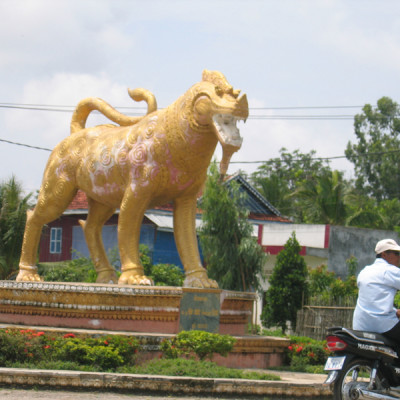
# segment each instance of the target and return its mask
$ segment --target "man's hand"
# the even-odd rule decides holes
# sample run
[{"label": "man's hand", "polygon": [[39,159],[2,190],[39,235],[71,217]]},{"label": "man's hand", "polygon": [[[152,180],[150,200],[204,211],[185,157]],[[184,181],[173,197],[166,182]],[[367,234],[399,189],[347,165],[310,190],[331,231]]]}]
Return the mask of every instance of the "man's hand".
[{"label": "man's hand", "polygon": [[400,320],[400,309],[397,309],[396,311],[396,315]]}]

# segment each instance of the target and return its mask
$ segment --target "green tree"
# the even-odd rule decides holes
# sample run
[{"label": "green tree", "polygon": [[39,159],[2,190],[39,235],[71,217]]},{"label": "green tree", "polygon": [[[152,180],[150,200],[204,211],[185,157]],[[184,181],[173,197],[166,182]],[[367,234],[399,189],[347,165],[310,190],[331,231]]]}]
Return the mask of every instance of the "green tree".
[{"label": "green tree", "polygon": [[280,149],[280,158],[274,158],[263,164],[251,176],[251,182],[260,192],[275,207],[283,214],[291,217],[298,222],[303,222],[303,208],[299,206],[297,199],[290,196],[301,182],[305,182],[313,179],[319,175],[331,171],[328,162],[320,159],[316,159],[314,150],[304,154],[297,150],[291,153],[284,148]]},{"label": "green tree", "polygon": [[237,290],[244,291],[255,290],[259,288],[259,282],[265,258],[264,252],[252,235],[253,227],[248,221],[248,211],[244,208],[238,186],[233,181],[228,188],[222,181],[216,164],[212,162],[210,169],[201,204],[203,211],[202,226],[199,232],[201,247],[210,278],[214,279],[219,283],[220,287],[229,290]]},{"label": "green tree", "polygon": [[296,326],[297,312],[302,306],[302,300],[307,294],[307,277],[308,273],[306,264],[304,258],[299,254],[301,249],[294,232],[285,244],[284,248],[277,256],[276,263],[271,276],[269,280],[270,286],[265,295],[265,305],[261,317],[263,325],[267,327],[275,326],[279,326],[284,333],[287,329],[287,321],[290,321],[292,329],[295,330]]},{"label": "green tree", "polygon": [[382,200],[377,206],[377,213],[381,222],[376,228],[378,229],[395,230],[399,231],[400,225],[400,201],[397,197],[392,199]]},{"label": "green tree", "polygon": [[343,178],[343,173],[336,170],[334,171],[324,171],[320,174],[301,182],[291,196],[301,201],[301,205],[304,213],[304,222],[309,223],[314,223],[340,225],[346,225],[348,211],[346,203],[346,193],[348,189],[347,184]]},{"label": "green tree", "polygon": [[354,164],[355,173],[357,177],[356,182],[356,188],[373,197],[380,201],[386,199],[391,199],[399,197],[400,179],[400,141],[399,137],[400,129],[400,106],[388,97],[383,97],[377,101],[377,107],[373,107],[369,104],[364,105],[362,113],[355,116],[354,124],[357,143],[353,144],[349,142],[346,149],[345,154],[348,160]]},{"label": "green tree", "polygon": [[9,180],[0,184],[0,279],[4,279],[17,270],[20,256],[26,219],[26,213],[30,206],[29,200],[32,194],[24,196],[22,188],[13,175]]},{"label": "green tree", "polygon": [[379,201],[362,193],[358,190],[353,188],[346,196],[346,204],[348,217],[346,225],[362,228],[394,230],[400,231],[400,200],[397,198],[383,200]]},{"label": "green tree", "polygon": [[376,199],[369,197],[364,194],[359,190],[354,188],[348,193],[347,198],[348,215],[347,223],[349,226],[353,226],[363,228],[381,228],[383,223],[382,219],[377,211],[377,203]]}]

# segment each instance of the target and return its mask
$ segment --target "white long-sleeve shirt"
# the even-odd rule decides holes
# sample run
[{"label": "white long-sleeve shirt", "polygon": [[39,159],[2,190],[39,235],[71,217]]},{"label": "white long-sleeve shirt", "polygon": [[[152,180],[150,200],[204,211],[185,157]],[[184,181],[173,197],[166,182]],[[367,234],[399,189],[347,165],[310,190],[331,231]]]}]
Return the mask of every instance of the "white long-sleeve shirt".
[{"label": "white long-sleeve shirt", "polygon": [[359,290],[357,304],[353,316],[353,329],[381,333],[388,331],[394,327],[399,321],[396,315],[396,308],[394,308],[394,298],[398,290],[400,290],[400,269],[381,258],[377,258],[373,264],[365,267],[359,274],[357,278],[357,283]]}]

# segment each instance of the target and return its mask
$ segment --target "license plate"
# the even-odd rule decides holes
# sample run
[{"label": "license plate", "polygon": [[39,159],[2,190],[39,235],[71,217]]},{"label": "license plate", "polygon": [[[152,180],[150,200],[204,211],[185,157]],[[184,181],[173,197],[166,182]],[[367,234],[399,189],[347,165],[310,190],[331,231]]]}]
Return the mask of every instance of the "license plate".
[{"label": "license plate", "polygon": [[341,357],[329,357],[326,362],[324,369],[324,370],[328,371],[335,370],[341,370],[344,364],[346,357],[347,356],[343,356]]}]

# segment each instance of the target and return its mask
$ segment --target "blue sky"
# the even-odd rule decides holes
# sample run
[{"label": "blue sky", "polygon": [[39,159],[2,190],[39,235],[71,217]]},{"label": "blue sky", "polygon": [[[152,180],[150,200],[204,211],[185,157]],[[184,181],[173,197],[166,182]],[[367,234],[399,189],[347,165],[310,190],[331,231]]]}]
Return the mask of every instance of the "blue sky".
[{"label": "blue sky", "polygon": [[[159,107],[167,106],[200,79],[203,68],[222,71],[232,85],[248,95],[250,110],[250,120],[240,126],[243,139],[243,148],[233,156],[232,161],[258,161],[278,157],[282,147],[303,152],[316,151],[319,157],[343,156],[347,142],[355,140],[352,117],[365,103],[375,104],[380,97],[387,96],[399,102],[400,42],[400,2],[393,0],[200,0],[142,0],[0,0],[1,23],[0,29],[0,139],[35,146],[52,148],[69,133],[69,124],[72,112],[56,112],[7,108],[5,104],[63,105],[73,107],[84,97],[99,96],[117,108],[137,106],[127,95],[126,88],[145,87],[156,95]],[[0,180],[4,181],[14,174],[27,191],[38,190],[49,153],[0,141]],[[342,159],[331,161],[331,167],[346,171],[346,177],[352,177],[352,165]],[[230,174],[239,168],[251,173],[260,164],[230,164]],[[309,119],[317,115],[347,115],[346,119]],[[323,107],[344,106],[359,106],[350,108],[306,108],[313,106]],[[222,153],[217,149],[216,158]]]}]

